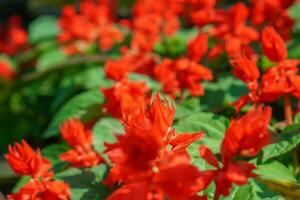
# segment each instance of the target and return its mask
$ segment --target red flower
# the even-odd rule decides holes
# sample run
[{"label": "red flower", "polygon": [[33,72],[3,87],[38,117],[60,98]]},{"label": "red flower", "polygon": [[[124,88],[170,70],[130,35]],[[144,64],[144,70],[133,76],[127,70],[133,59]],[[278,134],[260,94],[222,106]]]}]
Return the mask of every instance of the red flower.
[{"label": "red flower", "polygon": [[213,78],[212,72],[204,66],[193,61],[189,60],[185,58],[182,58],[174,61],[167,59],[163,60],[163,62],[155,68],[154,72],[156,79],[162,83],[164,92],[171,94],[174,98],[182,90],[187,89],[191,94],[193,96],[200,96],[204,94],[204,90],[199,83],[202,80],[212,80]]},{"label": "red flower", "polygon": [[21,21],[20,17],[17,16],[13,16],[9,19],[7,27],[0,27],[0,52],[10,55],[14,55],[15,54],[22,48],[26,45],[27,39],[27,35],[26,31],[22,28]]},{"label": "red flower", "polygon": [[199,33],[197,37],[188,44],[188,56],[191,60],[196,61],[196,62],[201,60],[203,56],[207,53],[208,49],[208,35],[205,33]]},{"label": "red flower", "polygon": [[264,108],[260,107],[258,109],[250,111],[242,117],[237,120],[232,120],[229,127],[225,133],[225,137],[222,144],[221,151],[222,159],[223,163],[226,163],[233,159],[233,157],[238,156],[254,157],[262,148],[270,142],[270,134],[268,130],[268,126],[271,119],[271,108],[269,107]]},{"label": "red flower", "polygon": [[298,71],[298,67],[299,61],[297,60],[286,60],[279,63],[278,66],[273,67],[269,68],[266,72],[262,77],[261,89],[260,100],[263,101],[268,102],[273,101],[277,99],[282,96],[290,94],[294,95],[298,98],[297,91],[299,91],[299,87],[294,80],[298,80],[299,75],[297,75]]},{"label": "red flower", "polygon": [[74,148],[60,155],[60,159],[64,161],[66,161],[77,167],[89,167],[94,166],[100,163],[102,160],[101,156],[96,152],[93,150],[92,145],[92,135],[91,130],[85,128],[81,121],[77,119],[73,119],[73,120],[66,121],[63,125],[60,130],[63,138],[69,145],[73,147]]},{"label": "red flower", "polygon": [[217,157],[205,145],[201,145],[199,149],[199,154],[205,161],[217,169],[206,171],[207,180],[214,180],[216,187],[214,199],[219,199],[219,195],[228,196],[231,188],[233,184],[241,185],[246,184],[249,178],[255,176],[252,172],[255,167],[254,165],[245,161],[236,161],[236,157],[240,156],[251,157],[256,156],[263,147],[269,143],[270,139],[270,134],[268,130],[268,125],[271,118],[271,109],[268,107],[264,108],[260,107],[256,110],[250,111],[245,115],[239,119],[231,121],[230,125],[225,134],[221,147],[222,168],[220,166]]},{"label": "red flower", "polygon": [[28,175],[32,177],[30,181],[21,188],[20,191],[15,194],[9,195],[7,196],[8,200],[22,200],[26,199],[39,200],[66,200],[70,199],[71,194],[69,189],[69,185],[59,181],[55,181],[51,180],[53,176],[53,172],[49,170],[52,167],[50,162],[41,155],[39,150],[36,154],[33,149],[23,140],[21,144],[16,143],[13,147],[9,146],[9,153],[5,155],[5,157],[12,168],[17,174],[22,175]]},{"label": "red flower", "polygon": [[289,39],[290,37],[291,31],[294,25],[294,20],[290,17],[288,13],[288,8],[296,1],[294,0],[252,0],[251,3],[251,21],[253,25],[258,26],[259,29],[262,26],[269,25],[273,26],[284,39],[285,40]]},{"label": "red flower", "polygon": [[121,81],[116,83],[110,88],[101,89],[101,91],[104,95],[106,99],[106,103],[103,105],[103,109],[107,112],[111,114],[113,116],[117,118],[122,118],[123,114],[129,114],[138,113],[140,112],[139,108],[144,107],[142,106],[146,105],[147,99],[146,93],[148,92],[148,88],[144,82],[140,82],[136,81],[134,82],[130,82],[126,80]]},{"label": "red flower", "polygon": [[92,43],[97,42],[100,49],[106,51],[112,48],[115,44],[115,43],[123,40],[123,34],[117,28],[113,26],[113,19],[112,14],[113,6],[112,1],[102,1],[94,2],[90,0],[81,1],[79,14],[77,13],[74,7],[70,6],[65,6],[62,12],[62,16],[59,21],[59,25],[62,31],[58,37],[59,42],[64,45],[64,49],[66,53],[73,54],[84,52]]},{"label": "red flower", "polygon": [[273,27],[267,27],[263,30],[262,35],[262,46],[264,55],[266,55],[269,59],[270,60],[274,62],[278,62],[282,61],[287,58],[287,50],[284,42],[280,35],[275,31]]},{"label": "red flower", "polygon": [[197,191],[202,190],[210,183],[210,177],[203,173],[198,170],[195,166],[191,165],[189,157],[185,155],[181,154],[182,155],[171,156],[165,160],[166,161],[156,168],[157,172],[153,173],[152,176],[136,182],[124,185],[117,190],[108,197],[108,200],[120,200],[124,199],[143,200],[157,199],[162,200],[166,198],[173,200],[178,199],[191,199],[206,200],[206,197],[201,197],[197,195]]},{"label": "red flower", "polygon": [[113,144],[107,144],[107,153],[114,166],[110,171],[109,178],[105,183],[112,184],[116,182],[123,185],[111,195],[108,199],[112,200],[117,199],[138,199],[145,200],[154,198],[161,199],[168,196],[170,199],[191,197],[195,198],[197,191],[202,189],[208,185],[207,176],[203,176],[190,162],[190,158],[186,152],[186,147],[203,136],[202,132],[194,134],[177,134],[171,127],[175,112],[174,108],[167,100],[163,100],[156,94],[148,110],[124,119],[125,135],[119,135],[117,143]]},{"label": "red flower", "polygon": [[[157,0],[155,4],[150,0],[138,0],[134,6],[133,11],[133,20],[131,26],[133,30],[133,38],[131,42],[131,47],[136,50],[140,51],[144,51],[148,52],[152,50],[154,44],[160,40],[163,33],[169,36],[175,33],[180,27],[178,15],[182,12],[184,2],[180,0],[175,2],[167,0]],[[151,24],[151,26],[148,25]]]},{"label": "red flower", "polygon": [[237,3],[229,9],[225,11],[226,10],[217,10],[216,13],[217,13],[215,21],[215,25],[209,30],[214,38],[217,40],[217,44],[209,53],[209,57],[213,58],[219,55],[225,49],[227,54],[229,58],[235,58],[240,55],[241,50],[246,46],[247,46],[252,42],[259,40],[259,35],[257,31],[253,28],[247,25],[246,23],[249,16],[249,10],[244,3]]},{"label": "red flower", "polygon": [[249,58],[245,55],[241,55],[236,58],[237,59],[231,60],[231,64],[233,68],[232,73],[241,80],[246,83],[252,83],[256,82],[259,78],[260,74],[259,70],[255,62],[250,58]]},{"label": "red flower", "polygon": [[16,73],[12,66],[10,65],[12,64],[4,60],[0,60],[0,77],[6,80],[11,80],[16,74]]},{"label": "red flower", "polygon": [[9,195],[7,197],[8,200],[22,200],[26,199],[35,200],[66,200],[70,199],[71,193],[69,187],[69,185],[59,181],[45,181],[41,182],[35,181],[30,181],[30,182],[24,185],[20,190],[20,191],[15,194]]},{"label": "red flower", "polygon": [[16,143],[13,147],[9,145],[9,153],[5,155],[5,157],[12,168],[18,175],[29,175],[35,178],[42,177],[47,177],[52,175],[48,172],[51,167],[51,163],[46,159],[42,157],[40,152],[35,153],[33,149],[23,140],[21,144]]},{"label": "red flower", "polygon": [[153,55],[149,53],[149,54],[145,53],[137,52],[126,51],[122,56],[122,57],[117,60],[108,60],[105,65],[105,70],[107,78],[114,79],[112,80],[120,81],[127,78],[128,73],[132,72],[139,73],[151,76],[153,76],[153,70],[155,66],[155,60]]}]

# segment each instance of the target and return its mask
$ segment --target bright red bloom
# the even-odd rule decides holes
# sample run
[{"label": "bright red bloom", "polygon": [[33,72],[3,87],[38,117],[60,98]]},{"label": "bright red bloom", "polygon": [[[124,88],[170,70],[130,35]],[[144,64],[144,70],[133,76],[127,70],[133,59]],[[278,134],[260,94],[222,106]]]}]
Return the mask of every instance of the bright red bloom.
[{"label": "bright red bloom", "polygon": [[0,60],[0,77],[6,80],[11,80],[16,74],[15,70],[12,67],[10,63],[4,60]]},{"label": "bright red bloom", "polygon": [[164,59],[163,62],[154,69],[154,73],[157,80],[163,84],[163,91],[175,97],[186,88],[190,92],[192,96],[201,96],[204,94],[204,90],[199,82],[203,80],[212,80],[213,78],[212,72],[204,66],[193,61],[189,60],[185,58],[183,58],[176,60]]},{"label": "bright red bloom", "polygon": [[264,108],[260,107],[258,109],[250,111],[242,117],[236,120],[232,120],[229,127],[225,133],[225,137],[222,144],[221,150],[222,162],[225,164],[231,160],[236,156],[252,157],[258,154],[260,150],[270,142],[270,138],[271,134],[268,130],[268,126],[271,119],[271,108],[269,107]]},{"label": "bright red bloom", "polygon": [[198,170],[195,166],[191,165],[189,157],[185,155],[181,154],[182,155],[171,156],[167,158],[167,159],[156,168],[157,172],[155,172],[150,176],[146,177],[142,180],[122,186],[108,197],[108,200],[120,200],[124,199],[143,200],[150,200],[155,199],[162,200],[166,198],[173,200],[181,199],[183,200],[187,199],[191,199],[206,200],[206,197],[201,197],[197,195],[197,191],[203,190],[210,182],[210,177],[203,173]]},{"label": "bright red bloom", "polygon": [[298,99],[298,91],[300,91],[299,85],[297,85],[296,81],[300,76],[297,74],[299,70],[298,69],[299,60],[286,60],[279,63],[278,66],[273,67],[269,68],[266,72],[262,77],[261,89],[261,93],[260,97],[261,101],[269,102],[277,99],[282,96],[286,95],[291,94],[297,97]]},{"label": "bright red bloom", "polygon": [[35,178],[40,177],[46,177],[51,176],[51,172],[50,174],[49,171],[51,167],[51,163],[46,159],[42,157],[40,152],[35,153],[33,149],[23,140],[21,144],[16,143],[13,147],[9,145],[9,153],[5,155],[5,157],[12,168],[18,175],[29,175]]},{"label": "bright red bloom", "polygon": [[155,59],[153,55],[149,53],[145,53],[137,52],[126,51],[122,56],[122,57],[117,60],[108,60],[105,65],[105,70],[107,78],[114,79],[112,80],[120,81],[127,78],[128,73],[132,72],[144,74],[151,76],[153,76],[153,70],[156,64]]},{"label": "bright red bloom", "polygon": [[148,110],[133,116],[124,119],[125,131],[125,135],[118,135],[118,143],[107,145],[107,153],[114,166],[111,170],[109,176],[107,183],[111,184],[115,182],[122,183],[122,186],[117,190],[108,198],[109,200],[120,199],[138,199],[142,200],[159,199],[163,199],[168,196],[171,199],[193,197],[200,190],[206,187],[209,182],[190,162],[190,158],[186,152],[186,147],[193,142],[201,138],[204,133],[188,134],[176,134],[171,127],[175,111],[173,106],[165,99],[164,101],[156,94]]},{"label": "bright red bloom", "polygon": [[123,114],[128,114],[139,113],[140,111],[141,110],[137,110],[145,105],[146,105],[148,88],[144,82],[140,82],[136,81],[134,82],[130,82],[126,80],[121,81],[116,83],[110,88],[101,89],[101,91],[104,95],[106,99],[106,103],[104,104],[102,108],[113,116],[117,118],[122,118]]},{"label": "bright red bloom", "polygon": [[264,56],[265,54],[268,58],[270,60],[274,62],[278,62],[282,61],[287,58],[287,51],[286,46],[283,40],[279,34],[275,31],[273,27],[267,27],[263,30],[262,35],[262,45]]},{"label": "bright red bloom", "polygon": [[207,53],[208,49],[208,35],[205,33],[199,33],[197,37],[188,44],[188,56],[191,60],[196,61],[196,62],[201,60],[203,56]]},{"label": "bright red bloom", "polygon": [[72,54],[84,52],[88,47],[95,42],[99,44],[99,48],[104,51],[111,49],[115,44],[115,43],[123,40],[123,35],[113,24],[113,19],[112,12],[113,8],[112,1],[107,0],[103,1],[94,2],[90,0],[83,0],[80,5],[80,9],[79,13],[76,12],[75,7],[69,6],[65,6],[62,12],[62,16],[59,21],[59,25],[62,31],[58,38],[59,42],[65,45],[64,49],[67,53]]},{"label": "bright red bloom", "polygon": [[249,58],[245,55],[240,55],[240,56],[233,60],[231,60],[232,70],[233,74],[241,80],[246,83],[251,83],[255,82],[259,79],[260,73],[258,68],[255,62],[250,58]]},{"label": "bright red bloom", "polygon": [[[173,1],[175,0],[157,0],[155,4],[150,0],[138,0],[134,6],[133,11],[133,19],[131,27],[133,30],[133,38],[131,43],[131,47],[136,50],[143,51],[151,51],[155,43],[159,41],[163,33],[169,36],[173,34],[180,28],[180,24],[179,19],[177,15],[182,12],[184,2],[181,0]],[[151,24],[151,26],[148,25]]]},{"label": "bright red bloom", "polygon": [[62,137],[69,145],[73,147],[74,148],[60,155],[60,159],[64,161],[66,161],[77,167],[89,167],[94,166],[98,164],[102,161],[102,157],[96,152],[93,150],[92,145],[92,134],[91,130],[87,129],[84,126],[81,121],[77,119],[73,119],[65,122],[60,129],[62,136]]},{"label": "bright red bloom", "polygon": [[20,17],[16,16],[13,16],[9,19],[7,27],[3,26],[4,27],[0,27],[0,52],[3,53],[10,55],[14,55],[15,54],[26,45],[27,39],[27,34],[25,30],[22,26]]},{"label": "bright red bloom", "polygon": [[45,181],[41,182],[35,181],[30,181],[30,182],[24,185],[20,190],[20,191],[15,194],[9,195],[7,197],[8,200],[22,200],[26,199],[35,200],[66,200],[70,199],[71,193],[69,187],[69,185],[60,181]]},{"label": "bright red bloom", "polygon": [[188,18],[190,18],[191,22],[196,25],[201,27],[210,23],[214,22],[216,19],[216,12],[215,8],[216,4],[216,0],[186,0]]},{"label": "bright red bloom", "polygon": [[210,31],[212,35],[217,41],[217,45],[210,51],[209,56],[211,58],[218,56],[225,49],[227,54],[229,58],[235,58],[240,55],[241,50],[246,46],[247,46],[252,42],[259,40],[259,35],[257,31],[253,28],[247,25],[246,23],[249,16],[249,9],[242,3],[237,3],[228,10],[217,10],[217,15],[215,23],[216,24]]},{"label": "bright red bloom", "polygon": [[289,39],[290,37],[291,31],[294,25],[294,20],[290,17],[288,13],[288,8],[296,1],[294,0],[252,0],[251,3],[251,20],[252,24],[259,27],[267,25],[270,25],[274,27],[284,39],[285,40]]},{"label": "bright red bloom", "polygon": [[250,111],[242,117],[236,120],[232,120],[229,127],[226,132],[221,147],[222,167],[220,166],[217,157],[205,145],[201,145],[199,149],[199,154],[208,163],[216,168],[215,170],[210,170],[206,172],[208,177],[207,180],[214,180],[215,184],[216,184],[215,199],[219,199],[220,195],[228,196],[233,184],[242,185],[247,183],[248,179],[255,176],[252,171],[256,168],[254,165],[245,161],[236,161],[236,157],[240,156],[249,157],[256,156],[262,148],[268,144],[271,136],[268,130],[268,125],[271,118],[271,109],[268,107],[264,108],[260,107],[256,110]]},{"label": "bright red bloom", "polygon": [[5,157],[12,168],[18,175],[28,175],[32,177],[30,181],[20,189],[20,191],[15,194],[9,195],[7,196],[8,200],[22,200],[26,199],[35,200],[66,200],[70,199],[71,194],[69,189],[69,185],[59,181],[55,181],[51,180],[53,176],[53,172],[49,170],[52,168],[50,161],[41,156],[40,150],[36,154],[33,149],[23,140],[21,144],[16,143],[13,147],[9,146],[9,153],[5,155]]}]

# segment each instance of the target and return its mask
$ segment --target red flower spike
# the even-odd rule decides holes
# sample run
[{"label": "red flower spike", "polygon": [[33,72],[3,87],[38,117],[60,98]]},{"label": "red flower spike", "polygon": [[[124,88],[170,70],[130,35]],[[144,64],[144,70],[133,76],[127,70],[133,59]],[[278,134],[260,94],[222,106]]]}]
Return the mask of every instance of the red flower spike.
[{"label": "red flower spike", "polygon": [[127,116],[138,114],[145,108],[143,108],[147,101],[147,95],[148,89],[147,85],[143,82],[136,81],[132,82],[125,80],[119,82],[115,83],[115,85],[110,88],[101,89],[101,91],[104,95],[106,99],[106,103],[104,104],[102,108],[113,116],[117,118],[121,119],[123,115]]},{"label": "red flower spike", "polygon": [[282,61],[287,58],[287,51],[286,46],[283,40],[279,34],[275,31],[273,27],[267,27],[263,30],[262,35],[262,44],[263,52],[268,58],[270,60],[274,62],[278,62]]},{"label": "red flower spike", "polygon": [[16,143],[13,147],[9,146],[9,153],[5,155],[5,157],[15,172],[20,175],[28,175],[32,177],[30,181],[26,184],[15,194],[8,195],[7,198],[9,200],[22,200],[26,199],[39,200],[69,200],[71,195],[69,185],[59,181],[55,181],[51,180],[53,176],[53,172],[51,170],[51,163],[47,159],[43,158],[39,150],[35,153],[33,149],[24,141],[20,144]]},{"label": "red flower spike", "polygon": [[298,95],[293,91],[297,91],[298,86],[293,84],[293,81],[297,75],[298,71],[298,67],[299,61],[297,60],[284,60],[279,63],[278,66],[273,67],[269,68],[266,72],[262,77],[260,100],[266,102],[274,101],[275,100],[282,96],[283,96],[290,94],[294,94]]},{"label": "red flower spike", "polygon": [[240,55],[237,59],[231,60],[231,64],[233,68],[232,73],[241,80],[246,83],[252,83],[257,81],[260,75],[259,69],[258,68],[256,64],[253,60],[249,58],[244,55]]},{"label": "red flower spike", "polygon": [[13,16],[9,18],[9,19],[7,27],[0,27],[0,52],[3,53],[10,55],[14,55],[19,52],[18,51],[26,46],[27,40],[27,34],[25,30],[22,26],[21,23],[21,18],[18,16]]},{"label": "red flower spike", "polygon": [[31,164],[31,163],[35,156],[35,152],[34,151],[26,142],[27,141],[22,140],[21,144],[16,143],[13,147],[11,146],[9,146],[9,153],[5,155],[5,157],[12,168],[18,175],[31,175],[31,174],[33,170]]},{"label": "red flower spike", "polygon": [[91,130],[86,130],[86,129],[83,124],[79,119],[71,119],[64,122],[60,129],[61,135],[62,133],[62,137],[71,147],[81,146],[87,149],[88,151],[91,147],[92,143],[92,135]]},{"label": "red flower spike", "polygon": [[[120,183],[123,185],[108,198],[111,199],[153,199],[153,198],[163,200],[166,196],[170,199],[197,199],[196,193],[208,185],[210,181],[210,176],[206,173],[200,173],[197,168],[191,165],[189,156],[186,152],[186,147],[203,136],[202,132],[194,134],[177,134],[171,127],[175,111],[173,105],[165,99],[161,99],[158,93],[153,99],[148,110],[143,107],[143,111],[136,115],[122,119],[125,126],[125,134],[117,136],[117,143],[113,144],[106,144],[107,148],[107,153],[114,166],[111,170],[107,180],[105,182],[111,186],[114,183]],[[134,192],[138,188],[144,192]],[[176,190],[170,189],[176,186]],[[189,176],[185,175],[188,170]]]},{"label": "red flower spike", "polygon": [[200,33],[197,37],[188,44],[188,57],[192,60],[197,62],[201,60],[203,56],[207,53],[208,49],[208,35],[205,33]]},{"label": "red flower spike", "polygon": [[243,156],[250,157],[254,156],[266,145],[270,142],[270,134],[268,130],[268,126],[271,118],[271,108],[269,107],[264,108],[260,107],[258,109],[250,111],[241,118],[236,120],[232,120],[229,127],[226,132],[221,148],[222,161],[225,165],[236,156]]},{"label": "red flower spike", "polygon": [[91,130],[87,129],[80,120],[76,119],[70,119],[64,123],[60,129],[63,138],[69,145],[73,147],[74,148],[60,155],[60,159],[67,162],[71,163],[72,166],[79,167],[90,167],[95,166],[101,162],[102,158],[98,153],[93,150],[92,145],[92,135]]},{"label": "red flower spike", "polygon": [[35,178],[42,177],[48,177],[52,174],[48,172],[51,167],[51,165],[49,161],[41,156],[40,152],[35,153],[33,149],[23,140],[21,144],[16,143],[13,147],[9,146],[9,153],[5,155],[5,157],[12,168],[18,175],[29,175]]},{"label": "red flower spike", "polygon": [[10,63],[4,60],[0,60],[0,78],[2,78],[6,80],[10,80],[14,78],[16,74],[16,72],[13,68]]},{"label": "red flower spike", "polygon": [[100,1],[85,0],[80,3],[80,8],[78,14],[73,6],[65,6],[62,11],[61,17],[58,23],[61,29],[61,32],[58,37],[59,42],[64,45],[63,50],[68,54],[76,54],[84,52],[94,43],[98,43],[101,50],[105,51],[109,50],[118,42],[122,41],[124,37],[120,30],[119,30],[112,24],[114,23],[113,16],[113,1]]},{"label": "red flower spike", "polygon": [[[161,133],[166,134],[169,130],[172,125],[175,113],[175,107],[165,98],[163,102],[159,94],[156,94],[154,97],[149,110],[150,118],[153,124],[154,128],[155,129],[160,131]],[[164,136],[166,135],[161,135]]]},{"label": "red flower spike", "polygon": [[213,80],[213,75],[211,70],[202,65],[190,60],[186,58],[182,58],[177,60],[164,59],[162,63],[154,68],[154,72],[155,78],[163,84],[163,89],[165,93],[172,95],[172,97],[175,97],[186,88],[190,92],[192,96],[201,96],[204,94],[204,90],[199,82],[203,80]]}]

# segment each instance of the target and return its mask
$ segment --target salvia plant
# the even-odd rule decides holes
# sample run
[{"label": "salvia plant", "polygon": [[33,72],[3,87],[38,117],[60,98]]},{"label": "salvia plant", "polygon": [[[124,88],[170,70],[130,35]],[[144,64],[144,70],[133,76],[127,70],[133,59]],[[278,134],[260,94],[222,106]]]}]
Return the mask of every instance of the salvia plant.
[{"label": "salvia plant", "polygon": [[300,76],[299,72],[300,56],[300,2],[296,0],[251,0],[247,1],[203,0],[143,0],[127,1],[119,0],[82,0],[73,5],[64,5],[59,16],[40,15],[25,28],[22,17],[14,15],[0,25],[0,159],[0,189],[9,175],[14,181],[6,196],[7,200],[186,200],[300,200]]}]

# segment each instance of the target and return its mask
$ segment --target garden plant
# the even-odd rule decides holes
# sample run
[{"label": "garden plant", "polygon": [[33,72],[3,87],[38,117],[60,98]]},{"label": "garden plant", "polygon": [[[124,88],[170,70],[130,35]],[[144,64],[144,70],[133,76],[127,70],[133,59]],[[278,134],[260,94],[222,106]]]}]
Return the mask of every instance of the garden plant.
[{"label": "garden plant", "polygon": [[246,1],[210,0],[83,0],[64,5],[58,15],[41,15],[25,25],[21,16],[14,15],[0,25],[0,191],[8,181],[12,186],[2,190],[7,200],[215,200],[300,200],[300,194],[300,2],[296,0],[250,0]]}]

